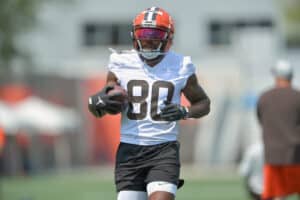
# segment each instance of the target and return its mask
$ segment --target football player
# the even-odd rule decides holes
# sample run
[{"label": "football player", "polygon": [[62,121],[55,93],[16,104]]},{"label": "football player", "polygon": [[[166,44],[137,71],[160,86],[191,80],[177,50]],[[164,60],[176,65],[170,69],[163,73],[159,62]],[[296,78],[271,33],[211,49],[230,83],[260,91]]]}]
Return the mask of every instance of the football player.
[{"label": "football player", "polygon": [[[199,118],[208,114],[210,110],[210,101],[207,95],[198,82],[194,66],[190,57],[181,55],[170,51],[175,30],[172,18],[165,10],[157,7],[151,7],[138,14],[133,21],[131,35],[134,49],[121,53],[116,52],[111,54],[108,66],[107,85],[98,93],[89,97],[89,110],[97,117],[101,117],[107,113],[115,113],[122,112],[121,129],[121,137],[116,157],[115,174],[115,182],[119,200],[174,200],[179,182],[180,169],[179,144],[177,140],[178,130],[178,121],[193,118]],[[125,88],[128,94],[128,105],[125,110],[122,102],[116,101],[114,97],[107,94],[117,84]],[[191,104],[188,108],[180,105],[180,99],[182,92]]]}]

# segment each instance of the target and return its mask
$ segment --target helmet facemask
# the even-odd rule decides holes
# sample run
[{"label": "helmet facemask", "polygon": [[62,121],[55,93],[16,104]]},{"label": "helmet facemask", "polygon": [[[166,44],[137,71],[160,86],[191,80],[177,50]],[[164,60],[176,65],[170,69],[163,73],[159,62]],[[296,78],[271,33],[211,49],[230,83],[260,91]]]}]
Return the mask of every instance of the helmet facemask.
[{"label": "helmet facemask", "polygon": [[147,60],[152,60],[157,58],[160,56],[165,54],[165,53],[168,49],[166,48],[171,39],[170,34],[166,31],[160,29],[154,28],[138,28],[134,30],[132,35],[135,49],[139,52],[142,57]]}]

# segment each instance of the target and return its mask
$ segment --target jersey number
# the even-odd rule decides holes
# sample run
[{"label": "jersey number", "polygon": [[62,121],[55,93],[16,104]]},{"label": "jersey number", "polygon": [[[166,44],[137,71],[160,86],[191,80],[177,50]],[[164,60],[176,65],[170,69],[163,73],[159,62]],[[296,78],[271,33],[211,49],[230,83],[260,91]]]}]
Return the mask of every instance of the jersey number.
[{"label": "jersey number", "polygon": [[[144,80],[132,80],[128,82],[127,87],[129,102],[129,108],[127,113],[127,117],[132,120],[140,120],[145,118],[147,114],[147,110],[148,106],[146,100],[149,94],[149,84]],[[158,106],[159,94],[160,88],[164,88],[167,89],[167,95],[166,100],[170,102],[172,99],[174,92],[174,86],[171,82],[163,81],[155,81],[152,86],[150,111],[151,117],[153,120],[160,121],[162,120],[158,113],[157,114]],[[140,96],[134,95],[134,90],[135,86],[137,88],[141,88],[141,92]],[[134,112],[133,111],[133,104],[138,105],[139,107],[139,111],[138,113]]]}]

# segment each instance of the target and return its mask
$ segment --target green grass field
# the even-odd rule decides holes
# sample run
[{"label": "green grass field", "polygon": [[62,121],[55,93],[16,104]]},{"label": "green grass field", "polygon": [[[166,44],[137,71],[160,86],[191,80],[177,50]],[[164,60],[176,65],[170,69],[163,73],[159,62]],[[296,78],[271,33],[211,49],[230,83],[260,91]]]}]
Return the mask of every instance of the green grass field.
[{"label": "green grass field", "polygon": [[[50,175],[37,175],[30,177],[23,177],[5,178],[1,180],[1,187],[0,200],[116,200],[116,195],[113,180],[113,174],[112,167],[108,167],[106,168],[98,168],[67,171],[61,172]],[[243,185],[242,179],[238,176],[234,170],[216,170],[212,169],[204,170],[200,170],[194,167],[192,168],[187,168],[183,167],[182,172],[182,176],[186,182],[183,188],[178,191],[177,194],[176,200],[247,200],[249,199]],[[296,200],[296,197],[292,197],[288,200]]]},{"label": "green grass field", "polygon": [[[36,178],[28,180],[14,180],[6,182],[3,189],[3,200],[51,200],[55,199],[86,200],[99,200],[116,199],[116,195],[114,192],[114,187],[111,181],[91,180],[85,180],[69,178],[43,177],[45,178]],[[206,200],[216,200],[220,199],[229,200],[238,200],[247,199],[237,180],[216,181],[202,180],[197,181],[192,181],[188,182],[183,189],[178,191],[176,199],[193,200],[205,199]]]},{"label": "green grass field", "polygon": [[[4,182],[3,193],[3,200],[48,200],[59,199],[82,200],[99,200],[116,199],[116,195],[114,192],[114,187],[112,181],[104,180],[97,180],[76,178],[54,177],[40,177],[27,180],[23,180],[17,179]],[[238,180],[200,180],[196,181],[187,181],[187,182],[183,189],[178,191],[176,199],[193,200],[205,199],[206,200],[215,200],[219,199],[228,200],[238,200],[247,199],[240,185]]]},{"label": "green grass field", "polygon": [[[111,200],[116,199],[116,195],[113,180],[113,173],[111,170],[95,169],[90,170],[79,170],[52,175],[27,177],[9,178],[2,179],[1,200],[82,200]],[[176,200],[197,200],[201,199],[210,200],[216,200],[220,199],[225,200],[246,200],[247,196],[243,188],[240,178],[237,176],[223,174],[220,176],[217,174],[205,174],[202,176],[193,176],[193,172],[186,172],[187,176],[184,176],[186,183],[183,188],[178,191]]]},{"label": "green grass field", "polygon": [[[113,180],[113,172],[110,170],[96,169],[78,170],[70,172],[66,172],[53,175],[28,177],[10,178],[2,179],[1,188],[1,200],[112,200],[116,199],[116,195]],[[176,200],[248,200],[247,194],[243,187],[242,181],[235,173],[217,172],[199,172],[203,175],[196,174],[193,170],[188,170],[183,172],[186,183],[183,188],[178,191]]]}]

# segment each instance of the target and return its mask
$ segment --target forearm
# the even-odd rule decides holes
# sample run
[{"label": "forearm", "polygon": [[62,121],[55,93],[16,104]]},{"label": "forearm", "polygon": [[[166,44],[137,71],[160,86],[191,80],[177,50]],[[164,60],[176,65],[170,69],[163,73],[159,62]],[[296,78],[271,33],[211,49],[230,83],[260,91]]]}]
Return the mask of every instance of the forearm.
[{"label": "forearm", "polygon": [[188,109],[188,113],[187,117],[190,118],[199,118],[206,115],[210,112],[210,100],[203,89],[198,83],[197,78],[195,74],[194,74],[190,76],[184,89],[183,88],[183,93],[185,96],[189,101],[191,105]]},{"label": "forearm", "polygon": [[194,103],[189,107],[188,108],[188,118],[198,118],[202,117],[206,115],[210,112],[210,101],[207,97],[207,99],[202,100],[196,103]]}]

